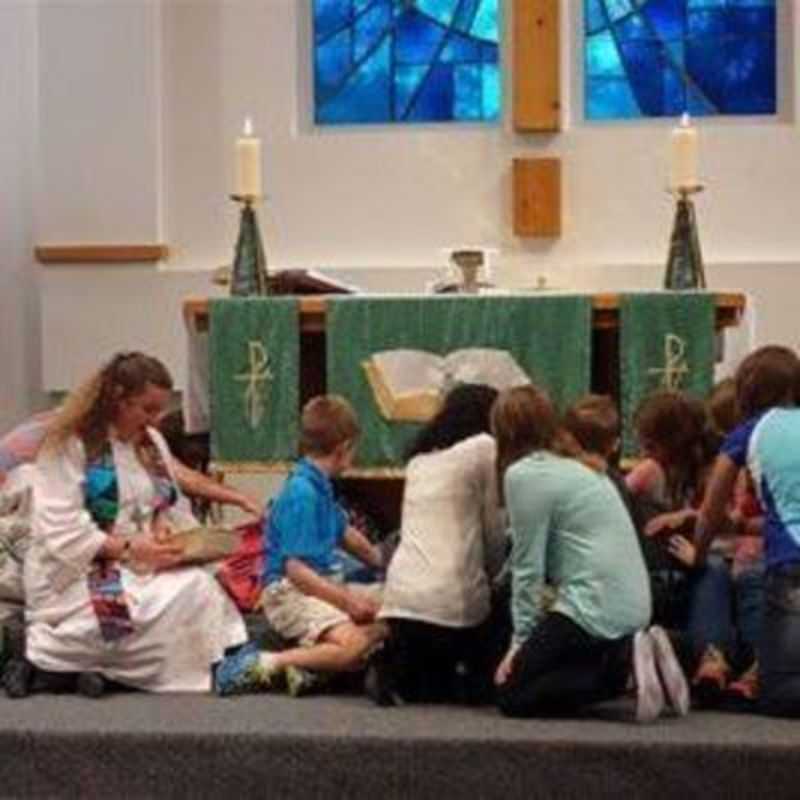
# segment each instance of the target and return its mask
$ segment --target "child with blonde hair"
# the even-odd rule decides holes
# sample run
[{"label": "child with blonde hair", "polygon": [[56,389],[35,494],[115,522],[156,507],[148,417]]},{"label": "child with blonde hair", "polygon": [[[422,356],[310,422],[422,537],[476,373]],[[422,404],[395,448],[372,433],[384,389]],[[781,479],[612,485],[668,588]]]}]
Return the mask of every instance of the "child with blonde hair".
[{"label": "child with blonde hair", "polygon": [[375,619],[380,606],[378,586],[344,583],[337,549],[341,547],[370,567],[382,567],[380,552],[361,532],[347,524],[346,514],[335,498],[332,479],[351,467],[360,429],[354,411],[345,399],[331,394],[312,398],[304,407],[301,418],[300,459],[274,501],[264,523],[267,546],[265,588],[262,597],[263,610],[270,625],[278,634],[298,645],[279,652],[261,652],[251,643],[225,659],[216,671],[215,690],[222,695],[272,689],[285,684],[293,696],[308,692],[316,683],[314,671],[329,673],[355,671],[365,666],[366,657],[386,637],[386,624]]},{"label": "child with blonde hair", "polygon": [[626,485],[624,477],[617,465],[620,445],[620,416],[614,401],[609,395],[589,394],[581,398],[566,410],[563,421],[565,430],[573,437],[585,454],[598,458],[597,465],[603,468],[620,493],[627,508],[636,522],[631,494]]}]

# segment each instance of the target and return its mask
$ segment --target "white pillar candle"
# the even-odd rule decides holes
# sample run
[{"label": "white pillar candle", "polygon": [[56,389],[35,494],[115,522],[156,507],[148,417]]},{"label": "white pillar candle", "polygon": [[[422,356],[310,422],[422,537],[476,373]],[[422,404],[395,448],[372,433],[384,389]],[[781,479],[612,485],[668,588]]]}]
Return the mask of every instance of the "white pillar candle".
[{"label": "white pillar candle", "polygon": [[697,167],[698,163],[698,138],[697,129],[692,125],[689,113],[684,113],[679,126],[673,129],[671,135],[671,164],[670,187],[675,190],[693,188],[699,184]]},{"label": "white pillar candle", "polygon": [[245,121],[242,136],[238,137],[235,144],[236,164],[236,172],[235,193],[240,196],[250,196],[257,197],[262,195],[261,148],[261,140],[253,135],[252,123],[249,117]]}]

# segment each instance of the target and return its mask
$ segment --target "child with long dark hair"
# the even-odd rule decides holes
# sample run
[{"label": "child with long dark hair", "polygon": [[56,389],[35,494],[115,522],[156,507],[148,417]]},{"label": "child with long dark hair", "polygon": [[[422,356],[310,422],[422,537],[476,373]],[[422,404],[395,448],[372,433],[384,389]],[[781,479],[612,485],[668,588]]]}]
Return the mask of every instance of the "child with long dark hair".
[{"label": "child with long dark hair", "polygon": [[[763,597],[763,569],[760,563],[760,510],[755,499],[747,489],[746,474],[742,471],[737,482],[740,488],[715,534],[713,546],[707,558],[699,559],[693,540],[693,530],[699,511],[700,489],[686,494],[697,503],[652,519],[645,528],[652,540],[665,540],[665,547],[684,568],[686,580],[680,587],[686,595],[685,619],[679,621],[687,630],[693,656],[687,660],[687,667],[692,673],[693,695],[700,706],[709,707],[730,701],[753,700],[757,692],[756,654]],[[707,415],[706,437],[716,451],[730,432],[736,427],[739,414],[734,380],[726,380],[714,387],[705,404]],[[679,418],[673,418],[674,424],[685,431],[694,425],[691,408],[687,406],[682,427]],[[696,465],[698,483],[703,484],[710,467],[700,462]],[[689,434],[679,432],[677,438],[686,438]],[[739,681],[732,679],[741,673]]]},{"label": "child with long dark hair", "polygon": [[[660,629],[645,630],[652,614],[649,583],[631,519],[615,487],[603,472],[590,469],[570,454],[561,435],[558,418],[546,394],[532,385],[508,390],[499,396],[492,413],[492,428],[498,446],[498,462],[512,533],[512,609],[513,633],[510,647],[496,673],[499,708],[507,715],[523,717],[566,714],[585,706],[620,695],[626,690],[632,651],[637,693],[637,720],[650,722],[662,712],[665,687],[674,708],[683,714],[688,710],[688,689],[665,633]],[[546,613],[539,602],[546,577],[556,587],[556,601]]]},{"label": "child with long dark hair", "polygon": [[694,566],[694,552],[690,540],[705,481],[715,452],[709,433],[705,408],[702,402],[680,392],[658,391],[644,399],[633,418],[642,458],[626,477],[626,484],[634,500],[635,517],[643,535],[641,541],[653,592],[654,622],[672,629],[689,628],[687,662],[694,662],[707,643],[723,637],[725,626],[720,613],[709,615],[696,613],[693,606],[707,606],[705,598],[718,596],[719,585],[727,582],[727,569],[715,560],[700,569]]},{"label": "child with long dark hair", "polygon": [[494,667],[490,616],[492,605],[491,582],[504,560],[506,540],[498,507],[495,468],[496,445],[490,433],[490,410],[498,392],[488,386],[465,384],[450,390],[439,413],[423,429],[410,447],[402,511],[400,542],[388,568],[380,617],[390,624],[390,638],[376,657],[368,681],[369,692],[380,705],[400,701],[486,700]]},{"label": "child with long dark hair", "polygon": [[705,413],[702,403],[678,392],[660,391],[647,397],[636,411],[634,423],[643,458],[627,476],[627,485],[634,497],[645,497],[660,506],[663,511],[672,511],[699,504],[705,472],[711,460]]}]

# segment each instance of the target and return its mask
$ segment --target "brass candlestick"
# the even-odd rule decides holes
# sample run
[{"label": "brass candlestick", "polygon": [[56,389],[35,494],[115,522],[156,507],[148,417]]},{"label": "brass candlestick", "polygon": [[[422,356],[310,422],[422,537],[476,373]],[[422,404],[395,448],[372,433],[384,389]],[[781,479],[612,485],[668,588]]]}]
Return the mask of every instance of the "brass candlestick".
[{"label": "brass candlestick", "polygon": [[702,253],[699,237],[696,214],[692,197],[702,191],[704,187],[698,184],[693,186],[677,187],[669,190],[676,200],[676,207],[664,280],[664,288],[670,290],[685,290],[706,289],[706,283]]},{"label": "brass candlestick", "polygon": [[260,195],[245,195],[231,194],[230,199],[241,205],[240,224],[230,282],[230,295],[237,296],[267,295],[268,291],[267,261],[254,206],[262,199]]}]

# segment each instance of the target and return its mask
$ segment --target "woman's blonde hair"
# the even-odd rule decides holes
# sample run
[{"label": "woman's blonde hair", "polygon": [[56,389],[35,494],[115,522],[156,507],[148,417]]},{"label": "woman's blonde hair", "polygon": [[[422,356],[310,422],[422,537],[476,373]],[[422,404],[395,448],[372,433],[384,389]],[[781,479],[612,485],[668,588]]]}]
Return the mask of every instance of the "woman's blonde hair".
[{"label": "woman's blonde hair", "polygon": [[492,433],[497,442],[497,462],[498,484],[502,488],[504,473],[513,463],[537,450],[546,450],[558,455],[573,458],[598,471],[604,471],[602,459],[594,458],[583,451],[575,438],[562,428],[558,415],[547,393],[534,385],[526,385],[509,389],[500,393],[492,409],[491,420]]},{"label": "woman's blonde hair", "polygon": [[108,437],[108,428],[115,416],[120,402],[145,391],[149,384],[167,390],[172,390],[172,379],[166,367],[156,358],[137,352],[117,354],[104,366],[70,393],[49,425],[43,443],[43,448],[53,451],[61,449],[72,435],[76,435],[83,440],[89,458],[98,455]]}]

